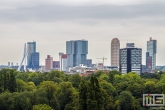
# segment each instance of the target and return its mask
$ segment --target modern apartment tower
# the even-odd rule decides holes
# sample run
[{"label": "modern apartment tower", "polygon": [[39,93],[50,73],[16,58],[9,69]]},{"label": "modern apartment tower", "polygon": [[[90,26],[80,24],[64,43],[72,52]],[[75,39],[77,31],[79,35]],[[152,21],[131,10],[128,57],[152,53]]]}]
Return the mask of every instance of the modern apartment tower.
[{"label": "modern apartment tower", "polygon": [[118,38],[113,38],[111,42],[111,66],[118,66],[119,68],[119,54],[120,46],[120,42]]},{"label": "modern apartment tower", "polygon": [[35,69],[39,69],[39,52],[36,52],[36,42],[34,41],[32,42],[27,42],[27,67],[30,68]]},{"label": "modern apartment tower", "polygon": [[147,40],[147,45],[146,60],[146,64],[147,70],[149,70],[154,71],[156,68],[156,60],[157,46],[157,40],[153,40],[152,38],[152,36],[148,42]]},{"label": "modern apartment tower", "polygon": [[77,66],[80,64],[86,65],[87,56],[88,52],[88,41],[86,40],[76,40],[74,41],[66,41],[66,46],[67,62],[67,67],[69,68]]},{"label": "modern apartment tower", "polygon": [[127,44],[127,47],[125,48],[120,49],[120,69],[119,67],[120,72],[124,74],[127,73],[131,72],[135,72],[139,74],[142,72],[142,67],[141,69],[142,65],[142,49],[140,48],[135,48],[133,43],[129,44],[131,43]]}]

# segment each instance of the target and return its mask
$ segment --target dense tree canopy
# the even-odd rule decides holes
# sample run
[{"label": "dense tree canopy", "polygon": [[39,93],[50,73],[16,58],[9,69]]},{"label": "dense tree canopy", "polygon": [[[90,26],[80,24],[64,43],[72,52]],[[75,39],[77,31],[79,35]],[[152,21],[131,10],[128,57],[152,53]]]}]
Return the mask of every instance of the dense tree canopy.
[{"label": "dense tree canopy", "polygon": [[94,74],[87,76],[83,77],[78,74],[69,75],[59,71],[54,71],[42,73],[34,72],[19,72],[13,69],[2,69],[0,72],[0,110],[145,110],[149,108],[143,106],[143,94],[165,94],[165,72],[159,72],[152,74],[145,73],[140,75],[135,73],[131,72],[127,74],[122,74],[117,71],[111,71],[108,73],[104,73],[103,71],[99,71]]}]

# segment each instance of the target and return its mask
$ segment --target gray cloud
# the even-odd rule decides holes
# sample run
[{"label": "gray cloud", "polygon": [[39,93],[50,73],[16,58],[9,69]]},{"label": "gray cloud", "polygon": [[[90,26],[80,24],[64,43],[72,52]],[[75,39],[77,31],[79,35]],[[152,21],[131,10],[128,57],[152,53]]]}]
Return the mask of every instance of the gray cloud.
[{"label": "gray cloud", "polygon": [[71,6],[57,5],[45,4],[47,5],[42,4],[34,6],[29,6],[29,5],[25,7],[18,7],[14,9],[12,9],[0,10],[0,18],[1,22],[4,21],[20,21],[18,22],[25,21],[43,21],[41,22],[48,21],[64,20],[81,19],[120,19],[127,18],[127,19],[139,17],[144,16],[152,17],[159,16],[165,16],[165,6],[164,4],[152,3],[148,3],[146,4],[126,5],[122,6],[116,5],[109,5],[89,6]]}]

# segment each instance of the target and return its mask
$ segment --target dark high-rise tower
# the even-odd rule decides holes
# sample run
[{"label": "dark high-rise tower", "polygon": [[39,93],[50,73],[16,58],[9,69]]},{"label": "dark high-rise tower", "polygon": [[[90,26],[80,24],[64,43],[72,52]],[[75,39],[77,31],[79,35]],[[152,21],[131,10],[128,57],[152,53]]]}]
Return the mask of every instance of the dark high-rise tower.
[{"label": "dark high-rise tower", "polygon": [[135,72],[139,74],[142,72],[141,66],[142,64],[142,49],[140,48],[135,48],[133,43],[129,43],[129,45],[127,42],[127,46],[126,48],[120,49],[120,69],[121,73],[124,73]]}]

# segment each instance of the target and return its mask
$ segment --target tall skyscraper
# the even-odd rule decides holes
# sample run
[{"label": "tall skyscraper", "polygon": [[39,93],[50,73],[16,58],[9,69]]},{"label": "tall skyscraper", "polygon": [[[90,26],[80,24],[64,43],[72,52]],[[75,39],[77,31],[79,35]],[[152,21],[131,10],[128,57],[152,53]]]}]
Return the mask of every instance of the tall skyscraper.
[{"label": "tall skyscraper", "polygon": [[[152,36],[148,42],[147,40],[147,47],[146,60],[146,67],[149,67],[146,69],[151,69],[153,72],[156,68],[156,60],[157,46],[157,40],[153,40],[152,38]],[[152,64],[149,64],[150,63]]]},{"label": "tall skyscraper", "polygon": [[51,71],[49,70],[53,69],[53,57],[52,57],[49,55],[47,55],[47,58],[45,60],[45,70],[47,71]]},{"label": "tall skyscraper", "polygon": [[120,40],[119,42],[118,38],[113,38],[111,42],[111,66],[118,66],[119,68],[119,54],[120,44]]},{"label": "tall skyscraper", "polygon": [[129,43],[126,48],[120,49],[120,66],[119,71],[120,69],[121,73],[124,73],[135,72],[139,74],[142,72],[142,67],[141,69],[142,63],[142,49],[140,48],[135,48],[134,45],[133,45]]},{"label": "tall skyscraper", "polygon": [[88,41],[84,40],[78,40],[74,41],[66,41],[66,46],[67,62],[67,66],[68,68],[72,67],[77,66],[80,64],[86,65],[87,56],[88,52]]},{"label": "tall skyscraper", "polygon": [[34,41],[32,42],[28,42],[27,45],[27,67],[30,68],[35,69],[39,69],[39,52],[36,52],[36,42]]}]

